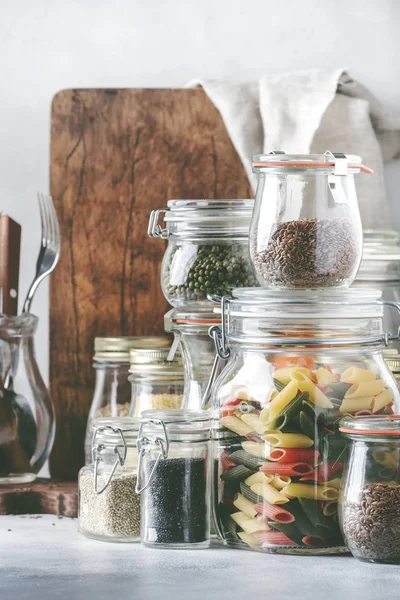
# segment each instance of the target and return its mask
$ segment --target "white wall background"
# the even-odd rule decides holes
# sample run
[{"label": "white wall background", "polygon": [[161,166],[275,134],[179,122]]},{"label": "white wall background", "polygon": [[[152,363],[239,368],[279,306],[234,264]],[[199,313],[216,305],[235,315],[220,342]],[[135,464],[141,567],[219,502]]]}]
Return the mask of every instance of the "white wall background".
[{"label": "white wall background", "polygon": [[[390,108],[400,112],[400,2],[393,0],[288,0],[278,2],[267,0],[69,0],[0,0],[0,73],[1,81],[0,106],[0,207],[23,225],[23,257],[21,279],[21,294],[25,293],[34,271],[40,232],[36,190],[48,191],[49,151],[49,117],[52,97],[59,89],[75,87],[180,87],[195,76],[241,81],[255,80],[265,72],[310,68],[334,68],[344,66]],[[41,285],[32,309],[41,319],[37,350],[44,375],[48,364],[48,285]],[[388,196],[392,211],[394,226],[400,229],[400,208],[397,201],[397,189],[400,183],[400,165],[394,163],[387,168]]]}]

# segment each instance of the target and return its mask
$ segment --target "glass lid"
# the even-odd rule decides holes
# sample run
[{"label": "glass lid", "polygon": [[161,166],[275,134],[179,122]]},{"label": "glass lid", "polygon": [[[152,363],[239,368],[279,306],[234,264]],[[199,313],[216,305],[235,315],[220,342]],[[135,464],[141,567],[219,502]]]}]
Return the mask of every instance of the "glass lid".
[{"label": "glass lid", "polygon": [[138,433],[140,424],[140,418],[130,417],[103,417],[92,420],[92,430],[95,435],[96,443],[101,443],[107,446],[113,446],[121,443],[121,432],[126,442],[136,443]]},{"label": "glass lid", "polygon": [[202,434],[202,439],[210,437],[210,415],[208,411],[202,410],[194,411],[182,409],[165,409],[163,410],[147,410],[142,412],[141,419],[141,430],[148,431],[153,433],[160,430],[162,431],[165,427],[168,434],[174,434],[178,435],[184,433]]},{"label": "glass lid", "polygon": [[205,209],[209,210],[232,209],[238,209],[253,210],[254,199],[194,199],[188,200],[182,199],[180,200],[169,200],[167,203],[168,208],[172,210],[192,210]]},{"label": "glass lid", "polygon": [[400,415],[369,415],[367,416],[352,416],[344,417],[340,422],[339,430],[344,433],[355,435],[374,436],[387,436],[400,437]]},{"label": "glass lid", "polygon": [[165,211],[164,222],[195,221],[201,221],[205,220],[208,223],[216,221],[220,223],[227,219],[234,219],[238,218],[245,220],[245,224],[251,220],[254,204],[254,200],[250,199],[218,199],[214,200],[206,199],[196,199],[192,200],[170,200],[167,204],[168,210]]},{"label": "glass lid", "polygon": [[177,307],[165,314],[166,331],[170,331],[170,327],[167,328],[167,324],[174,325],[172,324],[181,325],[205,325],[203,326],[219,324],[222,320],[216,314],[212,307],[197,308],[194,310],[189,307]]}]

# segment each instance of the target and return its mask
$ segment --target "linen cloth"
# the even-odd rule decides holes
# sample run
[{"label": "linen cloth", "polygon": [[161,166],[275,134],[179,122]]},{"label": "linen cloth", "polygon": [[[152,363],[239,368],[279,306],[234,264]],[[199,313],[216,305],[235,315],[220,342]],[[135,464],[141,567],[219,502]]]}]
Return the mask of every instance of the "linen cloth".
[{"label": "linen cloth", "polygon": [[391,113],[363,86],[352,78],[344,68],[331,71],[311,70],[262,76],[258,83],[240,84],[198,79],[191,81],[187,87],[201,86],[219,111],[235,148],[240,157],[254,191],[256,186],[256,176],[252,173],[251,156],[258,153],[280,150],[288,153],[323,153],[327,150],[362,156],[363,163],[375,170],[373,175],[356,174],[356,184],[362,221],[364,229],[381,229],[390,228],[390,217],[385,195],[383,163],[400,157],[400,116]]}]

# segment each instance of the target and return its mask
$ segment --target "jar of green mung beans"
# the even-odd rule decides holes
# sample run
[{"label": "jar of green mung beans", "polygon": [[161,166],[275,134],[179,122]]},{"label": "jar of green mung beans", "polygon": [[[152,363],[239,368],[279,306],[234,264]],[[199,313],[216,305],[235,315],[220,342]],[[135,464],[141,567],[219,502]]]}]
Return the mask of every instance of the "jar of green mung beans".
[{"label": "jar of green mung beans", "polygon": [[[150,237],[168,239],[168,246],[163,260],[161,277],[163,292],[169,303],[174,306],[193,305],[200,306],[209,305],[208,295],[229,295],[233,288],[258,286],[249,254],[249,231],[254,201],[248,200],[172,200],[167,203],[167,208],[156,210],[151,213],[148,232]],[[164,214],[165,229],[159,222],[160,214]]]}]

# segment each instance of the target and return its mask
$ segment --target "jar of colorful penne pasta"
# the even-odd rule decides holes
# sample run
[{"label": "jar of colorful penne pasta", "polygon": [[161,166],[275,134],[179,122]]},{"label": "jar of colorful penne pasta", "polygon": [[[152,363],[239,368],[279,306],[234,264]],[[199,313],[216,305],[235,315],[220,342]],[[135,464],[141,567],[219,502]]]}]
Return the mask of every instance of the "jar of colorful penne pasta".
[{"label": "jar of colorful penne pasta", "polygon": [[339,506],[340,522],[346,544],[354,556],[362,561],[381,563],[400,563],[400,417],[392,415],[376,415],[372,416],[345,417],[340,423],[340,430],[349,442],[349,455],[342,479]]},{"label": "jar of colorful penne pasta", "polygon": [[221,304],[221,327],[211,328],[218,354],[228,362],[213,387],[213,425],[212,429],[214,468],[214,517],[220,537],[230,546],[268,552],[307,554],[337,553],[346,551],[338,521],[337,506],[340,482],[346,458],[346,442],[339,430],[339,420],[347,415],[369,415],[390,416],[399,409],[400,398],[396,383],[383,358],[383,350],[396,336],[382,330],[384,310],[400,310],[398,305],[384,306],[375,290],[287,291],[283,294],[271,289],[247,289],[233,290],[233,298],[223,298]]}]

